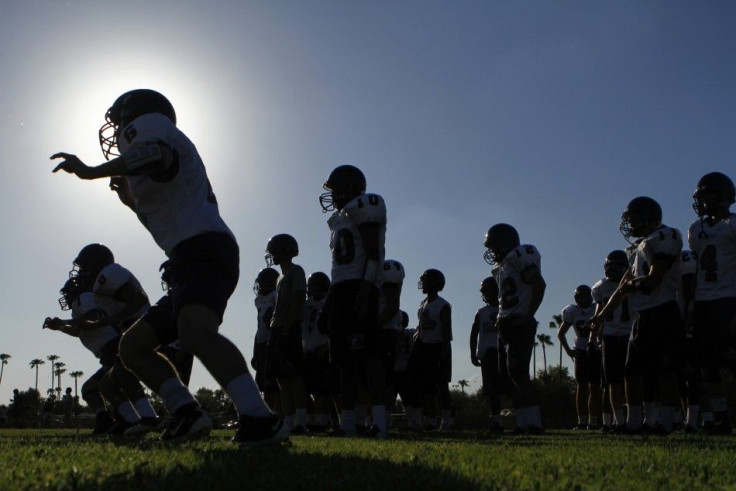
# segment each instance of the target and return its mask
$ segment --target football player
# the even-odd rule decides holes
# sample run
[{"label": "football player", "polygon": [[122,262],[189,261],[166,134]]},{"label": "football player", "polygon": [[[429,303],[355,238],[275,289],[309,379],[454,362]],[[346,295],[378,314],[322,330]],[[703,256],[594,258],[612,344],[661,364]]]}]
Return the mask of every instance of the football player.
[{"label": "football player", "polygon": [[[672,431],[675,409],[679,399],[675,374],[680,367],[684,335],[684,324],[676,293],[680,283],[680,269],[682,245],[682,237],[680,231],[662,224],[662,211],[660,205],[651,197],[637,197],[630,201],[622,214],[620,229],[622,234],[631,244],[628,250],[630,269],[624,274],[618,287],[605,306],[591,320],[591,326],[599,337],[605,320],[628,297],[630,307],[638,313],[633,323],[626,364],[626,392],[629,411],[626,430],[637,431],[643,428],[640,408],[643,401],[645,412],[644,432],[667,433]],[[658,394],[660,403],[658,423],[656,418]]]},{"label": "football player", "polygon": [[[84,346],[92,352],[100,361],[101,367],[82,384],[82,397],[95,414],[94,434],[106,434],[115,423],[106,409],[106,404],[102,392],[101,381],[111,368],[117,357],[117,350],[120,334],[113,326],[101,326],[97,324],[87,327],[85,320],[90,319],[95,319],[104,315],[100,313],[91,290],[91,285],[85,285],[79,278],[69,278],[60,291],[59,305],[63,311],[71,311],[71,319],[47,318],[44,322],[43,328],[56,330],[74,337],[78,337]],[[111,400],[110,395],[106,397]]]},{"label": "football player", "polygon": [[280,396],[277,382],[271,375],[267,369],[267,349],[271,336],[270,324],[276,302],[276,286],[279,274],[274,268],[266,267],[259,272],[254,282],[253,290],[256,296],[254,302],[257,312],[257,328],[255,337],[253,354],[251,365],[255,371],[255,380],[257,385],[262,393],[267,404],[274,410],[277,406],[277,400]]},{"label": "football player", "polygon": [[546,284],[541,273],[541,255],[535,246],[528,244],[521,244],[517,230],[509,224],[499,223],[491,227],[486,234],[484,244],[487,249],[483,256],[487,263],[495,266],[492,273],[499,287],[499,310],[497,318],[500,344],[507,354],[505,369],[512,384],[512,397],[516,418],[517,432],[536,434],[544,432],[537,394],[530,380],[529,369],[538,324],[534,316],[543,298],[546,288]]},{"label": "football player", "polygon": [[322,432],[326,431],[331,421],[331,417],[335,403],[333,397],[337,392],[335,386],[335,376],[329,361],[329,335],[318,327],[317,319],[325,301],[330,284],[330,277],[323,272],[319,271],[311,274],[307,280],[307,290],[306,313],[302,326],[302,340],[304,352],[305,370],[305,383],[307,392],[313,399],[314,412],[313,421],[308,428],[310,432]]},{"label": "football player", "polygon": [[[125,332],[150,306],[148,298],[139,281],[131,272],[114,261],[113,253],[105,245],[93,243],[83,247],[75,258],[69,275],[83,283],[92,285],[92,293],[102,315],[94,319],[87,318],[86,327],[103,326],[111,326],[121,333]],[[121,392],[126,396],[119,400],[123,403],[128,399],[135,404],[135,411],[128,411],[109,432],[118,434],[123,433],[128,435],[143,434],[156,429],[159,423],[159,419],[136,376],[124,367],[117,355],[111,367],[101,382],[107,393],[116,394]]]},{"label": "football player", "polygon": [[716,426],[706,425],[706,430],[714,433],[731,434],[731,428],[723,376],[729,372],[728,354],[733,352],[736,323],[736,217],[729,209],[734,202],[736,194],[733,182],[726,174],[711,171],[700,179],[693,194],[693,207],[698,217],[690,226],[688,232],[688,245],[698,258],[698,264],[694,296],[686,299],[686,303],[691,309],[694,339],[697,346],[697,356],[716,420]]},{"label": "football player", "polygon": [[71,173],[82,179],[110,178],[110,186],[124,205],[131,208],[167,256],[163,277],[169,287],[167,293],[121,338],[120,355],[125,365],[162,399],[172,418],[161,439],[168,442],[177,442],[209,434],[213,422],[181,380],[173,366],[155,351],[158,347],[179,339],[183,349],[197,357],[231,398],[240,416],[235,441],[243,443],[288,439],[288,431],[279,417],[271,413],[248,370],[244,357],[234,344],[218,332],[228,300],[236,287],[239,274],[239,249],[234,236],[222,218],[202,161],[193,143],[176,127],[176,114],[170,101],[160,93],[149,89],[137,89],[125,93],[116,100],[105,115],[106,122],[99,131],[100,144],[107,162],[97,166],[87,166],[75,155],[63,152],[56,153],[50,158],[63,160],[52,170]]},{"label": "football player", "polygon": [[[402,319],[400,308],[400,297],[405,275],[403,266],[398,260],[386,259],[383,264],[380,279],[380,302],[378,322],[379,328],[378,335],[379,346],[382,364],[386,379],[386,413],[388,418],[395,399],[394,388],[394,369],[398,339],[398,333],[401,328]],[[388,420],[385,426],[388,427]]]},{"label": "football player", "polygon": [[[558,330],[557,336],[563,349],[574,361],[574,371],[576,383],[576,399],[577,423],[574,429],[594,429],[598,427],[601,414],[601,355],[597,343],[590,339],[590,328],[588,322],[593,317],[595,309],[591,288],[586,285],[579,285],[574,292],[574,303],[566,306],[562,311],[561,316],[563,321]],[[574,350],[569,347],[566,334],[572,326],[574,333]]]},{"label": "football player", "polygon": [[[615,420],[614,425],[616,429],[626,424],[624,406],[625,401],[624,388],[626,354],[633,321],[633,316],[627,299],[623,299],[622,303],[603,320],[602,337],[602,354],[604,378],[608,387],[608,395]],[[619,283],[629,267],[628,258],[624,250],[614,250],[609,253],[604,262],[604,277],[592,286],[592,295],[596,306],[595,315],[600,312],[618,287]],[[604,400],[603,404],[607,406],[609,401]],[[604,420],[604,425],[610,423]]]},{"label": "football player", "polygon": [[425,407],[434,395],[438,394],[442,414],[440,431],[449,431],[452,403],[449,390],[449,383],[451,379],[451,344],[452,338],[451,305],[438,294],[445,287],[445,278],[443,273],[436,269],[428,269],[419,277],[418,288],[427,296],[421,301],[418,311],[418,320],[417,335],[410,360],[410,370],[417,389],[414,401],[419,411],[418,417],[421,421],[421,408]]},{"label": "football player", "polygon": [[359,385],[359,376],[362,369],[368,386],[374,422],[379,425],[377,437],[387,436],[387,428],[379,426],[385,422],[385,377],[380,360],[378,343],[379,275],[385,256],[386,204],[380,195],[366,192],[366,179],[361,170],[351,165],[340,165],[332,171],[323,186],[325,192],[320,195],[319,199],[323,212],[333,212],[327,221],[331,231],[330,247],[332,254],[331,286],[323,310],[328,317],[330,338],[331,361],[338,367],[341,391],[340,435],[356,436],[356,419],[355,408]]},{"label": "football player", "polygon": [[488,400],[490,411],[490,424],[489,433],[502,433],[501,418],[501,404],[500,395],[502,391],[499,375],[499,358],[497,321],[498,307],[498,287],[495,280],[492,276],[484,279],[481,283],[480,290],[482,299],[485,305],[476,312],[470,334],[470,358],[473,365],[481,368],[482,384],[484,394]]},{"label": "football player", "polygon": [[302,325],[304,318],[306,291],[306,276],[302,267],[293,263],[293,258],[299,254],[298,244],[294,237],[288,234],[277,234],[269,240],[266,247],[266,262],[268,267],[276,265],[281,269],[282,274],[278,279],[276,288],[277,294],[276,302],[270,324],[271,336],[268,347],[269,364],[279,385],[281,397],[281,405],[287,427],[292,435],[302,435],[306,433],[307,415],[307,398],[304,383],[304,361],[302,341]]}]

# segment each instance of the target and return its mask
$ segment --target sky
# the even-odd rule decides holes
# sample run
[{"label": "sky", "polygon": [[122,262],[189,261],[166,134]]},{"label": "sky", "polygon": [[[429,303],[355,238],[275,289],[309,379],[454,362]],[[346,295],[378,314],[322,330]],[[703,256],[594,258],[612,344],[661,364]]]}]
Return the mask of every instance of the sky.
[{"label": "sky", "polygon": [[[73,337],[40,329],[45,316],[62,316],[56,300],[76,254],[86,243],[101,242],[112,249],[118,262],[136,274],[153,301],[162,295],[157,268],[166,258],[130,211],[121,205],[104,180],[85,182],[63,173],[52,174],[51,153],[73,152],[90,165],[104,162],[96,137],[107,109],[123,91],[148,87],[164,93],[177,109],[178,125],[195,143],[206,166],[223,215],[241,246],[241,281],[230,302],[221,331],[250,358],[257,321],[251,288],[270,236],[289,232],[301,245],[297,261],[308,273],[330,269],[329,230],[317,199],[332,168],[349,162],[366,174],[368,191],[383,195],[388,207],[387,257],[401,261],[407,272],[401,302],[415,326],[421,294],[415,284],[424,269],[440,268],[448,282],[441,295],[453,305],[453,382],[464,379],[477,389],[481,372],[470,364],[468,337],[475,312],[483,305],[478,288],[491,269],[482,259],[484,234],[496,222],[514,224],[523,241],[539,248],[548,291],[537,314],[539,333],[556,334],[547,325],[571,301],[574,287],[599,280],[606,253],[627,246],[618,229],[621,212],[631,198],[648,194],[662,205],[665,223],[685,231],[694,218],[691,195],[700,176],[713,170],[732,175],[736,122],[736,5],[726,1],[389,1],[126,1],[0,2],[0,273],[2,277],[0,351],[11,355],[0,385],[0,404],[7,404],[14,388],[26,389],[35,383],[29,361],[56,353],[70,371],[96,372],[97,360]],[[217,387],[203,367],[196,362],[191,387]],[[51,387],[49,362],[39,372],[39,390]],[[557,339],[547,362],[559,363]],[[62,386],[73,385],[65,373]]]}]

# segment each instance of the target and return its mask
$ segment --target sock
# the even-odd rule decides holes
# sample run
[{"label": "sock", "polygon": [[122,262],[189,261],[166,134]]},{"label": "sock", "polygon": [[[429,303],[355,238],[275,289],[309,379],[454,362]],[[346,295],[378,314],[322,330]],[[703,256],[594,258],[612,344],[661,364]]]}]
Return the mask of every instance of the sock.
[{"label": "sock", "polygon": [[355,409],[355,421],[356,425],[361,426],[366,426],[367,410],[367,405],[361,404],[356,404]]},{"label": "sock", "polygon": [[388,425],[386,407],[385,405],[375,405],[371,408],[373,416],[373,423],[378,429],[380,433],[386,433],[387,431]]},{"label": "sock", "polygon": [[526,414],[527,424],[539,428],[543,428],[541,417],[540,406],[536,405],[526,408]]},{"label": "sock", "polygon": [[290,430],[294,428],[295,424],[295,419],[293,414],[289,414],[284,416],[284,423],[287,427]]},{"label": "sock", "polygon": [[628,415],[627,426],[632,429],[639,429],[642,425],[642,417],[641,408],[638,406],[633,406],[627,405],[628,411]]},{"label": "sock", "polygon": [[523,428],[528,424],[526,414],[526,408],[515,408],[515,412],[516,424],[518,428]]},{"label": "sock", "polygon": [[307,410],[305,409],[296,409],[295,414],[295,423],[297,426],[301,426],[306,429],[307,415]]},{"label": "sock", "polygon": [[150,402],[148,398],[144,397],[135,401],[135,407],[141,418],[157,418],[158,416]]},{"label": "sock", "polygon": [[161,386],[158,392],[168,413],[172,414],[178,409],[189,404],[197,404],[196,400],[178,378],[174,377],[165,381]]},{"label": "sock", "polygon": [[442,426],[446,426],[449,427],[451,419],[451,410],[447,409],[442,411],[442,417],[441,422]]},{"label": "sock", "polygon": [[353,408],[353,410],[342,410],[340,416],[340,429],[349,435],[354,435],[356,431],[355,425],[356,423],[356,412]]},{"label": "sock", "polygon": [[603,413],[602,416],[602,422],[604,426],[611,426],[612,420],[613,415],[610,413]]},{"label": "sock", "polygon": [[704,423],[709,422],[707,423],[712,423],[713,421],[713,413],[710,411],[703,411],[700,416]]},{"label": "sock", "polygon": [[589,416],[589,422],[588,424],[593,427],[598,426],[598,417],[596,416]]},{"label": "sock", "polygon": [[621,409],[617,409],[614,411],[614,415],[616,424],[620,425],[624,425],[626,422],[624,414],[624,410],[622,407]]},{"label": "sock", "polygon": [[225,390],[232,401],[239,415],[245,415],[258,418],[271,416],[272,413],[264,401],[254,380],[250,373],[247,372],[236,377],[229,382],[225,388]]},{"label": "sock", "polygon": [[674,419],[675,407],[673,406],[664,406],[664,405],[660,407],[659,422],[667,431],[671,431],[672,429]]},{"label": "sock", "polygon": [[697,428],[698,416],[700,408],[699,404],[695,404],[693,405],[688,405],[687,410],[686,425],[693,428]]},{"label": "sock", "polygon": [[128,423],[136,423],[140,418],[133,405],[131,402],[126,400],[119,405],[117,409],[118,414]]}]

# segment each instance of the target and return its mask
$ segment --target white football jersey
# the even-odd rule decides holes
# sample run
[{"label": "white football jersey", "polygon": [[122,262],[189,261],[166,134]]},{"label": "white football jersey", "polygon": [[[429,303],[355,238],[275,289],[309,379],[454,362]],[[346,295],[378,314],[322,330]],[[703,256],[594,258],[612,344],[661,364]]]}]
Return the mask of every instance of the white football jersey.
[{"label": "white football jersey", "polygon": [[440,315],[441,312],[446,306],[451,308],[450,303],[441,297],[437,297],[434,301],[430,301],[426,298],[421,302],[418,310],[419,324],[419,339],[426,344],[432,344],[444,342],[453,340],[450,333],[450,339],[445,339],[445,336]]},{"label": "white football jersey", "polygon": [[698,220],[691,224],[688,233],[688,241],[690,249],[696,254],[698,267],[695,297],[695,301],[706,301],[729,297],[736,297],[736,214],[731,213],[728,218],[719,221],[711,227],[706,220]]},{"label": "white football jersey", "polygon": [[[79,339],[86,348],[93,353],[95,357],[100,358],[102,349],[106,344],[120,336],[119,332],[113,327],[108,325],[95,328],[84,328],[80,329]],[[101,310],[95,300],[95,295],[91,292],[84,292],[71,304],[71,314],[73,319],[81,318],[87,313],[94,310]]]},{"label": "white football jersey", "polygon": [[303,352],[306,353],[312,352],[320,347],[329,343],[329,335],[321,332],[317,327],[317,320],[319,313],[325,302],[325,298],[316,302],[314,299],[308,298],[306,302],[306,315],[302,323],[302,338]]},{"label": "white football jersey", "polygon": [[476,355],[479,359],[484,356],[488,349],[498,349],[498,331],[496,321],[498,310],[498,306],[486,305],[477,311],[476,315],[479,325],[477,350]]},{"label": "white football jersey", "polygon": [[255,343],[266,343],[270,341],[271,335],[270,324],[276,303],[277,293],[275,289],[264,295],[257,295],[254,300],[254,302],[257,312],[257,329],[255,337]]},{"label": "white football jersey", "polygon": [[335,211],[328,220],[328,224],[331,231],[330,246],[332,253],[332,261],[331,278],[333,284],[363,278],[365,264],[367,259],[365,249],[359,227],[366,223],[375,223],[380,225],[379,248],[379,264],[383,263],[385,256],[386,206],[382,197],[376,194],[368,193],[359,196],[348,202],[342,210]]},{"label": "white football jersey", "polygon": [[178,170],[172,179],[161,183],[146,175],[126,176],[135,200],[135,209],[139,219],[149,231],[158,245],[169,255],[176,245],[189,238],[208,232],[222,232],[234,236],[220,216],[217,202],[209,181],[202,161],[193,143],[163,114],[144,114],[125,127],[118,142],[119,148],[122,153],[141,145],[159,142],[168,146],[174,153],[177,160]]},{"label": "white football jersey", "polygon": [[591,330],[586,323],[593,317],[595,310],[595,304],[593,303],[585,309],[575,304],[570,304],[563,309],[561,315],[564,322],[572,326],[574,333],[574,349],[581,350],[586,350]]},{"label": "white football jersey", "polygon": [[[385,300],[383,292],[383,284],[397,284],[401,286],[405,277],[405,273],[403,267],[399,262],[392,260],[385,260],[379,276],[379,312],[383,311],[385,307]],[[386,329],[400,330],[402,321],[401,311],[399,310],[393,318],[384,325],[379,328]]]},{"label": "white football jersey", "polygon": [[534,245],[521,245],[509,252],[499,265],[491,272],[499,285],[499,318],[507,318],[517,314],[527,315],[531,305],[532,297],[531,287],[524,280],[525,273],[531,268],[535,268],[541,271],[541,255]]},{"label": "white football jersey", "polygon": [[[96,279],[93,288],[95,299],[100,308],[109,316],[117,315],[125,306],[125,302],[115,298],[116,292],[123,286],[128,283],[132,284],[134,288],[144,293],[142,286],[135,276],[127,269],[116,263],[111,263],[103,268]],[[119,327],[127,326],[130,322],[138,319],[147,311],[150,305],[147,301],[144,306],[126,318],[121,320]]]},{"label": "white football jersey", "polygon": [[[611,315],[604,320],[602,334],[605,336],[629,336],[631,332],[634,318],[634,315],[630,309],[628,297],[626,297],[620,305],[613,311]],[[618,282],[613,281],[603,278],[593,285],[592,290],[592,295],[595,302],[604,306],[608,301],[618,287]]]},{"label": "white football jersey", "polygon": [[681,255],[683,243],[680,230],[663,225],[648,236],[634,245],[630,250],[630,261],[634,277],[639,277],[648,274],[651,266],[656,258],[661,257],[672,262],[658,287],[647,293],[637,290],[629,294],[631,306],[636,312],[658,306],[677,299],[677,293],[681,280]]}]

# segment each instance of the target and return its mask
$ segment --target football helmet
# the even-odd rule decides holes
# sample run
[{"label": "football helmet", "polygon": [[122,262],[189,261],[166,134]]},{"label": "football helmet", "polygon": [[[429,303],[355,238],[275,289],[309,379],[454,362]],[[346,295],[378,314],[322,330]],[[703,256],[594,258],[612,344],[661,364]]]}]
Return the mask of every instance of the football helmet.
[{"label": "football helmet", "polygon": [[83,293],[89,290],[88,286],[80,278],[74,277],[68,279],[60,290],[61,297],[58,300],[61,310],[66,311],[70,310],[74,301]]},{"label": "football helmet", "polygon": [[127,92],[118,97],[105,114],[105,122],[99,131],[99,141],[104,157],[108,160],[112,157],[119,156],[118,144],[119,134],[122,129],[136,118],[144,114],[155,113],[162,114],[171,120],[176,125],[176,115],[173,106],[167,98],[158,92],[148,89],[136,89]]},{"label": "football helmet", "polygon": [[732,180],[724,174],[719,172],[712,172],[703,176],[699,181],[693,195],[693,202],[692,206],[698,217],[713,216],[719,212],[726,211],[736,200],[736,189]]},{"label": "football helmet", "polygon": [[418,289],[422,290],[423,293],[428,293],[428,291],[435,291],[437,292],[442,291],[445,285],[445,278],[443,273],[436,269],[428,269],[422,273],[418,282]]},{"label": "football helmet", "polygon": [[278,234],[269,239],[266,248],[265,260],[268,267],[275,265],[279,265],[283,259],[290,259],[298,255],[299,251],[297,242],[295,238],[288,234]]},{"label": "football helmet", "polygon": [[318,271],[311,274],[307,280],[307,295],[311,298],[321,299],[325,297],[332,281],[326,273]]},{"label": "football helmet", "polygon": [[94,280],[104,267],[114,262],[114,256],[110,249],[103,245],[98,243],[91,243],[82,248],[73,262],[73,267],[69,274],[70,278],[86,276]]},{"label": "football helmet", "polygon": [[643,196],[635,198],[628,203],[621,216],[620,231],[627,241],[631,242],[630,237],[638,238],[646,236],[658,227],[662,221],[662,210],[659,204],[653,198]]},{"label": "football helmet", "polygon": [[499,294],[498,285],[494,277],[486,277],[481,283],[480,290],[482,297],[483,301],[487,304],[498,304],[498,296]]},{"label": "football helmet", "polygon": [[275,269],[268,267],[261,270],[254,281],[253,290],[256,295],[264,295],[269,293],[276,288],[277,281],[280,275]]},{"label": "football helmet", "polygon": [[604,262],[604,274],[606,279],[617,282],[620,281],[623,276],[629,268],[629,264],[627,254],[622,250],[614,250],[608,254]]},{"label": "football helmet", "polygon": [[590,287],[586,285],[579,285],[574,292],[574,300],[577,305],[582,308],[587,308],[591,306],[593,302],[592,292]]},{"label": "football helmet", "polygon": [[520,240],[517,230],[512,226],[505,223],[499,223],[491,227],[487,232],[485,238],[484,245],[487,249],[483,256],[485,261],[489,264],[499,264],[505,257],[508,253],[520,245]]},{"label": "football helmet", "polygon": [[341,209],[351,200],[357,196],[364,194],[367,186],[365,177],[361,170],[352,165],[342,165],[335,168],[324,183],[323,188],[326,192],[319,195],[319,202],[324,212],[332,211]]},{"label": "football helmet", "polygon": [[393,283],[402,284],[405,277],[405,272],[403,266],[399,261],[391,259],[386,259],[383,263],[383,270],[382,275],[384,283]]}]

